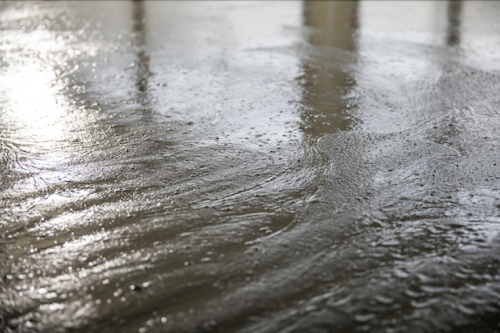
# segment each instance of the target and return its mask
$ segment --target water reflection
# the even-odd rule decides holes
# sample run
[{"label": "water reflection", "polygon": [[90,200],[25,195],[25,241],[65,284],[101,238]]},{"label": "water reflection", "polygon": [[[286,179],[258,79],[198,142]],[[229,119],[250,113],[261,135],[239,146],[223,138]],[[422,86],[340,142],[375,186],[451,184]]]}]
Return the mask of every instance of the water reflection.
[{"label": "water reflection", "polygon": [[137,65],[137,76],[136,85],[139,92],[139,98],[141,103],[145,103],[146,99],[146,94],[148,87],[148,79],[151,75],[149,67],[149,63],[150,59],[145,50],[146,36],[146,22],[147,22],[144,4],[144,0],[133,0],[133,30],[135,46],[138,50],[137,55],[138,60]]},{"label": "water reflection", "polygon": [[306,133],[317,134],[328,133],[334,130],[345,130],[351,125],[350,112],[355,106],[355,101],[353,90],[356,84],[354,74],[352,70],[357,58],[357,35],[359,27],[358,16],[359,1],[305,1],[303,7],[304,25],[311,29],[305,41],[312,47],[302,63],[303,73],[298,79],[303,88],[303,97],[304,115],[307,125],[305,129]]},{"label": "water reflection", "polygon": [[[472,68],[461,67],[454,48],[443,46],[443,27],[429,33],[429,13],[435,13],[434,3],[317,1],[302,4],[298,2],[131,2],[69,2],[62,14],[75,30],[64,27],[50,32],[17,33],[39,49],[32,53],[3,52],[12,55],[9,69],[0,73],[0,86],[7,97],[0,101],[2,126],[0,146],[25,156],[24,161],[11,154],[1,161],[26,166],[29,161],[49,163],[52,152],[66,155],[40,173],[46,181],[51,170],[62,178],[49,184],[49,191],[34,191],[28,196],[3,201],[1,259],[10,260],[0,267],[0,330],[53,332],[64,326],[75,332],[237,332],[305,332],[323,329],[330,331],[439,331],[441,327],[417,330],[430,314],[438,325],[452,322],[456,307],[462,300],[476,300],[454,286],[466,284],[476,289],[498,284],[495,270],[483,278],[470,266],[460,271],[447,264],[447,254],[467,264],[455,249],[481,239],[483,230],[467,231],[460,224],[472,226],[471,220],[454,220],[453,209],[475,214],[477,219],[497,216],[497,191],[482,191],[473,198],[462,190],[462,208],[454,200],[456,191],[440,192],[444,186],[457,188],[455,166],[468,163],[467,156],[460,159],[443,144],[461,139],[475,145],[471,151],[496,147],[475,133],[454,130],[451,108],[466,109],[465,92],[476,92],[483,104],[497,105],[477,92],[489,83],[500,82],[495,75],[465,78]],[[449,30],[455,35],[447,45],[463,44],[468,34],[460,34],[460,11],[450,5]],[[489,170],[474,163],[469,169],[490,180]],[[479,197],[490,201],[482,208],[466,209]],[[353,124],[353,113],[367,125],[346,132]],[[298,124],[306,123],[305,132],[320,140],[304,140]],[[145,120],[144,115],[152,100],[157,114]],[[96,13],[114,13],[107,21],[95,22]],[[443,142],[436,136],[418,137],[423,132],[443,134]],[[473,116],[466,129],[485,121]],[[61,48],[49,48],[51,41],[66,41]],[[44,2],[46,13],[54,12],[54,3]],[[31,188],[24,182],[16,182],[14,190]],[[11,41],[17,51],[26,46],[15,39]],[[33,183],[38,175],[26,172],[25,177]],[[68,60],[69,47],[80,53]],[[458,271],[461,284],[448,276]],[[426,270],[437,257],[436,271]],[[66,79],[56,75],[58,69],[66,70]],[[10,175],[2,170],[3,187]],[[483,256],[484,272],[491,262]],[[52,22],[41,15],[38,24]],[[12,195],[2,187],[2,196]]]},{"label": "water reflection", "polygon": [[449,46],[456,46],[460,44],[460,28],[462,9],[462,0],[449,0],[447,4],[447,23],[448,21],[446,41]]},{"label": "water reflection", "polygon": [[310,37],[308,41],[313,45],[328,46],[354,52],[357,48],[356,34],[359,28],[358,14],[359,6],[359,2],[355,0],[353,1],[305,1],[303,6],[304,25],[310,27],[318,29],[317,33]]}]

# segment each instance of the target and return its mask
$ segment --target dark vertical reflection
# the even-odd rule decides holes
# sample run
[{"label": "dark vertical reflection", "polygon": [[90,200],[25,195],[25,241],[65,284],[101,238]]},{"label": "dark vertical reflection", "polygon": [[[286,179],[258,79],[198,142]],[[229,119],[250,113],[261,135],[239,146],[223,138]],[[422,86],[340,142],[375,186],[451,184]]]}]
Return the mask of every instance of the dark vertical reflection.
[{"label": "dark vertical reflection", "polygon": [[149,62],[150,59],[144,49],[146,41],[146,21],[144,4],[144,0],[133,0],[133,31],[135,34],[135,45],[138,51],[137,74],[136,86],[139,93],[139,102],[144,105],[148,104],[146,99],[148,84],[148,79],[150,75]]},{"label": "dark vertical reflection", "polygon": [[[446,61],[440,62],[441,74],[436,83],[436,88],[435,95],[430,95],[429,100],[434,100],[441,104],[437,107],[445,111],[449,114],[453,114],[448,110],[460,109],[462,98],[468,93],[460,88],[463,86],[462,80],[458,79],[460,71],[456,70],[461,68],[459,60],[461,56],[461,52],[451,49],[451,51],[446,53]],[[462,19],[462,0],[449,0],[447,4],[447,25],[446,44],[450,47],[460,46],[460,27]],[[461,127],[457,123],[459,117],[453,116],[441,118],[440,130],[433,133],[434,139],[439,144],[452,146],[455,141],[460,137]]]},{"label": "dark vertical reflection", "polygon": [[358,15],[358,1],[304,1],[304,22],[306,26],[322,29],[325,30],[309,39],[309,42],[314,45],[330,46],[354,52],[357,46],[354,38],[356,33],[359,28]]},{"label": "dark vertical reflection", "polygon": [[462,0],[449,0],[447,8],[448,23],[447,32],[447,44],[450,46],[456,46],[460,44],[460,28],[462,9]]},{"label": "dark vertical reflection", "polygon": [[[304,74],[298,78],[303,88],[303,100],[305,127],[306,132],[317,135],[330,132],[334,129],[346,130],[350,125],[350,111],[354,106],[355,101],[352,92],[355,82],[352,72],[352,66],[356,59],[357,49],[357,33],[359,28],[358,15],[359,1],[305,1],[303,7],[304,22],[305,26],[313,28],[307,39],[308,44],[312,46],[311,56],[305,58],[302,65]],[[321,61],[315,61],[317,57],[321,58]]]}]

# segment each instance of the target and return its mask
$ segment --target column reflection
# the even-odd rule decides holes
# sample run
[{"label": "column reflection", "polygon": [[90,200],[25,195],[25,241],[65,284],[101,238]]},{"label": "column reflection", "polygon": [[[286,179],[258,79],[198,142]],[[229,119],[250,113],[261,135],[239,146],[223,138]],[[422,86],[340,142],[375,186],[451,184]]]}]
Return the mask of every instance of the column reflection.
[{"label": "column reflection", "polygon": [[[356,62],[357,54],[357,33],[359,28],[358,15],[359,1],[304,1],[303,10],[304,25],[313,29],[306,38],[307,42],[312,48],[302,64],[303,75],[298,78],[303,88],[304,119],[306,124],[305,131],[311,134],[320,134],[330,132],[334,129],[346,130],[351,123],[349,110],[353,108],[355,103],[352,91],[355,85],[355,81],[352,71],[352,65]],[[321,61],[314,60],[321,57]]]},{"label": "column reflection", "polygon": [[133,0],[133,31],[135,34],[135,45],[138,51],[137,54],[138,61],[137,62],[137,74],[136,85],[138,92],[139,103],[145,106],[148,100],[147,96],[148,82],[149,76],[151,75],[149,65],[150,58],[144,49],[146,42],[146,18],[144,4],[144,0]]},{"label": "column reflection", "polygon": [[462,9],[462,0],[449,0],[447,6],[447,17],[448,21],[447,32],[447,37],[446,41],[449,46],[458,46],[460,43],[460,28]]}]

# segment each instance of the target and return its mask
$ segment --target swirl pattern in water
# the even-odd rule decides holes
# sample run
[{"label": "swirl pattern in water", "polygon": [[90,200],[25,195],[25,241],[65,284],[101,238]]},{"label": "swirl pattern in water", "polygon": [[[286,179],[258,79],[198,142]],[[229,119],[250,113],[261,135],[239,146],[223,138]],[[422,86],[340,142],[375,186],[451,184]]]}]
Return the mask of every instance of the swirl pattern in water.
[{"label": "swirl pattern in water", "polygon": [[500,74],[498,67],[500,36],[500,5],[496,2],[374,2],[370,1],[218,2],[123,1],[95,2],[4,2],[0,3],[0,326],[2,332],[408,332],[499,332],[500,325]]}]

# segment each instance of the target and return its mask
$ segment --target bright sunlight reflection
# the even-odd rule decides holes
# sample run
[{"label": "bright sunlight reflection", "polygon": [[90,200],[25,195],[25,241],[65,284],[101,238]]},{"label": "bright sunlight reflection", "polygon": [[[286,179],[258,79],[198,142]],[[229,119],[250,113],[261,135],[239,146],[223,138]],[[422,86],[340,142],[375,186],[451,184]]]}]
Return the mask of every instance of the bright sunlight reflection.
[{"label": "bright sunlight reflection", "polygon": [[27,141],[37,146],[38,149],[49,149],[53,147],[55,141],[62,139],[62,134],[65,130],[66,125],[63,120],[64,108],[58,102],[53,88],[50,83],[55,77],[54,73],[41,70],[35,65],[24,66],[23,72],[9,73],[8,86],[8,95],[10,100],[8,113],[13,126],[18,133],[18,140]]}]

